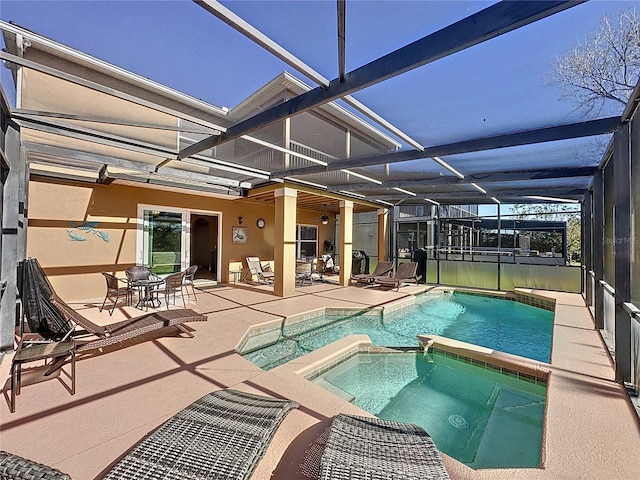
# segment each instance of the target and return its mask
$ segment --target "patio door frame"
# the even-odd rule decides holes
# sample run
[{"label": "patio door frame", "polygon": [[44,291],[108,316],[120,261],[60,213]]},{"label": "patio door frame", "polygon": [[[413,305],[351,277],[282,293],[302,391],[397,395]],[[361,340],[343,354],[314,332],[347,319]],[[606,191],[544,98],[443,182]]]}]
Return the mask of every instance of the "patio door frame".
[{"label": "patio door frame", "polygon": [[[181,214],[181,252],[180,257],[181,270],[184,270],[190,266],[191,251],[191,214],[197,214],[218,217],[218,235],[216,240],[217,246],[217,261],[219,266],[221,264],[222,248],[221,242],[222,220],[222,213],[218,211],[200,210],[187,209],[163,205],[151,204],[138,204],[137,209],[136,261],[136,265],[144,265],[144,244],[145,240],[144,223],[144,212],[147,210],[155,210]],[[220,282],[221,270],[220,267],[216,274],[216,280]]]},{"label": "patio door frame", "polygon": [[[189,233],[187,237],[188,244],[186,246],[189,253],[188,257],[190,260],[191,231],[190,233],[191,215],[194,214],[213,217],[217,217],[218,221],[218,226],[216,242],[217,248],[216,263],[217,261],[216,280],[217,282],[221,282],[221,275],[223,270],[222,263],[222,237],[223,227],[222,222],[223,216],[221,211],[203,210],[199,210],[189,209],[191,210],[186,210],[188,218],[188,229]],[[189,266],[188,261],[186,266]]]}]

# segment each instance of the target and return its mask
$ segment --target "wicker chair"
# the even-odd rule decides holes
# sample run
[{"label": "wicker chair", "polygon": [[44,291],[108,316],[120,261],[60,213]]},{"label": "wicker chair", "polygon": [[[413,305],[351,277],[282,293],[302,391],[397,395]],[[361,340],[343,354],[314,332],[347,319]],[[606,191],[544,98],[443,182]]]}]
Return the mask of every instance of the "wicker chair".
[{"label": "wicker chair", "polygon": [[450,480],[438,450],[428,433],[417,425],[383,420],[373,417],[362,417],[353,415],[339,414],[333,419],[326,445],[321,458],[319,480]]},{"label": "wicker chair", "polygon": [[193,265],[185,270],[184,275],[183,285],[187,294],[187,295],[190,300],[189,288],[190,286],[194,296],[194,300],[197,300],[194,284],[195,274],[198,269],[198,265]]},{"label": "wicker chair", "polygon": [[70,476],[56,469],[47,466],[4,451],[0,451],[0,479],[31,480],[71,480]]},{"label": "wicker chair", "polygon": [[113,303],[113,304],[109,313],[111,316],[120,299],[123,298],[126,300],[126,305],[131,305],[133,293],[133,289],[129,281],[125,286],[121,286],[122,279],[106,272],[101,272],[105,278],[107,286],[107,291],[102,305],[99,310],[103,310],[107,300],[110,299]]},{"label": "wicker chair", "polygon": [[208,394],[174,415],[125,455],[105,476],[106,480],[173,479],[190,479],[243,480],[250,479],[257,465],[264,455],[279,425],[288,413],[299,406],[296,402],[227,389]]},{"label": "wicker chair", "polygon": [[134,288],[137,282],[141,280],[149,280],[151,276],[151,268],[141,265],[134,265],[136,266],[129,267],[125,270],[125,274],[131,288]]},{"label": "wicker chair", "polygon": [[170,275],[164,278],[164,288],[160,289],[158,293],[163,293],[164,295],[166,307],[168,310],[169,306],[169,300],[172,295],[173,299],[174,306],[176,303],[176,294],[179,292],[184,306],[187,307],[184,298],[184,292],[183,292],[185,272],[178,272]]}]

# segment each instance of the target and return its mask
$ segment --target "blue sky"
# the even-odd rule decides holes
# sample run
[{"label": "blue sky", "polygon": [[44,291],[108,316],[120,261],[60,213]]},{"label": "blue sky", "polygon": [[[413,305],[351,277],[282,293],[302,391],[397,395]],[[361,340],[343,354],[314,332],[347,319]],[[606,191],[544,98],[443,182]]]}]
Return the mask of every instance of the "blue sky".
[{"label": "blue sky", "polygon": [[[604,13],[614,17],[626,7],[640,2],[593,0],[528,26],[524,27],[354,94],[356,98],[426,146],[482,136],[582,120],[583,116],[570,101],[560,101],[560,90],[548,81],[553,61],[593,31]],[[316,85],[189,0],[170,1],[25,1],[1,0],[0,19],[12,21],[52,39],[218,106],[233,107],[284,70],[290,71],[312,86]],[[485,1],[381,1],[347,0],[347,71],[355,68],[493,4]],[[224,5],[329,79],[335,78],[338,72],[336,9],[335,0],[307,1],[222,1]],[[5,90],[10,90],[8,71],[3,68],[1,77]]]},{"label": "blue sky", "polygon": [[[232,107],[284,69],[291,69],[191,1],[23,1],[1,0],[0,18],[14,21],[45,36],[217,105]],[[441,115],[451,104],[433,101],[438,98],[455,97],[468,84],[482,85],[486,104],[490,106],[497,99],[511,94],[502,81],[490,81],[496,77],[516,77],[531,89],[541,83],[551,56],[547,45],[551,44],[558,54],[566,51],[590,30],[604,13],[616,13],[631,2],[613,1],[591,1],[545,20],[544,39],[530,26],[462,52],[435,64],[401,76],[387,83],[366,89],[361,95],[384,115],[400,102],[397,91],[402,91],[413,106],[425,98],[433,115]],[[347,1],[347,70],[350,70],[492,4],[484,1],[353,1]],[[221,2],[331,80],[337,76],[336,4],[334,0],[316,1],[235,1]],[[418,107],[405,110],[399,123],[416,124],[424,109]],[[420,91],[425,85],[438,91],[438,95],[420,96],[406,93]],[[509,69],[501,71],[507,61]],[[449,82],[440,81],[445,74]],[[389,116],[401,118],[390,111]]]}]

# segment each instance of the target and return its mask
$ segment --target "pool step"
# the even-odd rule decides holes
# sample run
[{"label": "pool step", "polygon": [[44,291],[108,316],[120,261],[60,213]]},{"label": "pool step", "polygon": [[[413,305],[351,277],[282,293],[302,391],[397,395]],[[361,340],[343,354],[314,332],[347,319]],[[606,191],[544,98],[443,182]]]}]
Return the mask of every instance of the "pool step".
[{"label": "pool step", "polygon": [[327,381],[324,378],[320,377],[312,381],[313,382],[332,393],[349,402],[353,402],[355,398],[354,396]]}]

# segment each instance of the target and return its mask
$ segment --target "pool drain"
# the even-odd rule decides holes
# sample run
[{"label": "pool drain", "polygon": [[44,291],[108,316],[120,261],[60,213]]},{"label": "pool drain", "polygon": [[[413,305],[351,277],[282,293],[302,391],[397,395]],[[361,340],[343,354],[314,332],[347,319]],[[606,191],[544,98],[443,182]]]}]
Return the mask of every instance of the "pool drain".
[{"label": "pool drain", "polygon": [[461,416],[457,415],[453,414],[455,415],[450,415],[448,418],[450,424],[456,428],[460,429],[464,429],[469,427],[469,422]]}]

